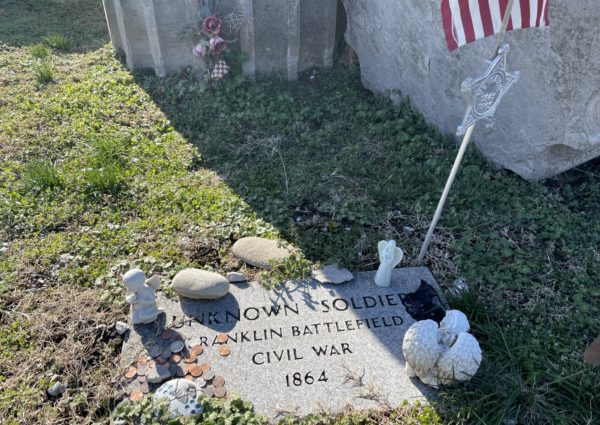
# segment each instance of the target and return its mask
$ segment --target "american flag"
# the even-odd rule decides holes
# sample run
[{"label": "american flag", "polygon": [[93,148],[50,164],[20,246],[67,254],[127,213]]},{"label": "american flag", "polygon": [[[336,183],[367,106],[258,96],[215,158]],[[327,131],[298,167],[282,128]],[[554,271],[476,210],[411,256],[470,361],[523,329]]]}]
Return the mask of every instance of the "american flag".
[{"label": "american flag", "polygon": [[[466,44],[500,32],[502,24],[503,15],[509,0],[442,0],[441,6],[444,32],[448,48],[451,51]],[[514,0],[507,31],[514,29],[549,26],[548,7],[549,0]]]}]

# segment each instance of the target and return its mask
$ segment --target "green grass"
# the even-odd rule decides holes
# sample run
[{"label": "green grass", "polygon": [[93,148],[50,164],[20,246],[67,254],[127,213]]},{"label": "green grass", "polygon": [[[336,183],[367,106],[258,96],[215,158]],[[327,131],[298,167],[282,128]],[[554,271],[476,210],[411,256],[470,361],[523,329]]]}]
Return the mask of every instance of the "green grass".
[{"label": "green grass", "polygon": [[[441,425],[441,420],[439,416],[430,406],[417,403],[413,405],[405,404],[397,408],[386,412],[372,411],[353,413],[344,413],[336,415],[318,414],[312,414],[302,418],[291,416],[275,422],[279,425],[377,425],[383,423],[391,425]],[[230,424],[265,425],[272,423],[265,417],[254,413],[252,403],[242,400],[236,395],[229,395],[227,400],[214,398],[210,399],[201,396],[200,403],[203,408],[203,413],[186,419],[172,419],[169,423],[174,425],[189,424]],[[123,403],[119,405],[113,414],[113,418],[132,424],[161,424],[169,422],[168,405],[165,400],[154,403],[148,398],[136,404]]]},{"label": "green grass", "polygon": [[[77,51],[88,51],[100,47],[109,40],[103,15],[103,9],[101,0],[1,0],[0,5],[0,44],[11,46],[20,47],[42,42],[46,37],[52,41],[54,35],[59,35],[62,40],[70,41],[68,48]],[[61,42],[62,47],[68,46]]]},{"label": "green grass", "polygon": [[50,83],[54,81],[54,73],[52,67],[50,63],[43,61],[41,61],[34,65],[35,78],[38,84],[43,85]]},{"label": "green grass", "polygon": [[68,37],[62,34],[50,34],[50,35],[43,37],[43,42],[47,45],[53,49],[64,52],[68,51],[72,46],[72,40]]},{"label": "green grass", "polygon": [[42,44],[35,44],[29,47],[29,51],[32,56],[37,59],[46,59],[50,54],[50,52],[47,47]]},{"label": "green grass", "polygon": [[63,182],[59,172],[57,169],[55,164],[47,160],[39,160],[35,159],[28,163],[25,169],[22,179],[25,189],[29,191],[34,190],[54,189],[63,186]]},{"label": "green grass", "polygon": [[[253,234],[284,239],[302,250],[296,261],[280,264],[269,276],[257,276],[267,283],[305,274],[311,263],[337,261],[355,270],[372,270],[377,266],[376,241],[394,237],[406,252],[406,266],[416,257],[456,151],[452,141],[432,128],[407,104],[395,105],[362,89],[358,72],[340,66],[295,83],[260,78],[251,83],[238,78],[207,92],[182,75],[160,80],[148,73],[129,74],[108,46],[99,0],[5,0],[0,7],[0,159],[0,239],[9,249],[0,254],[0,354],[20,347],[0,365],[3,392],[0,398],[0,416],[9,423],[106,422],[117,401],[107,389],[111,384],[112,359],[118,352],[118,344],[93,336],[69,346],[51,339],[61,324],[54,316],[58,306],[78,329],[91,330],[124,317],[121,274],[133,265],[168,278],[189,265],[223,273],[240,268],[229,252],[233,241]],[[426,260],[439,282],[447,286],[460,276],[474,289],[451,304],[467,312],[485,353],[481,370],[470,383],[442,390],[433,410],[388,412],[316,419],[311,423],[376,423],[386,417],[400,423],[552,424],[592,424],[600,419],[599,370],[582,364],[582,351],[600,330],[600,236],[598,160],[543,182],[527,183],[509,172],[490,169],[474,150],[468,151]],[[64,376],[71,386],[67,398],[56,404],[45,402],[45,380],[18,366],[31,361]],[[73,42],[67,53],[56,49],[50,57],[36,58],[45,36],[60,33]],[[85,348],[94,361],[65,365],[59,354],[74,347]],[[39,85],[36,63],[51,65],[54,84]],[[58,289],[77,293],[64,305],[48,302]]]}]

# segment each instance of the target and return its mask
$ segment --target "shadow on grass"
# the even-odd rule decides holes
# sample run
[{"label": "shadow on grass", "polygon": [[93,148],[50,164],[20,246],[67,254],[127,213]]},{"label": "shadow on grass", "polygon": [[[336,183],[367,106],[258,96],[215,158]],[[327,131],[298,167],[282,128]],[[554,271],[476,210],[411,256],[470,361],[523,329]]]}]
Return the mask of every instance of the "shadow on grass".
[{"label": "shadow on grass", "polygon": [[[162,81],[147,73],[136,73],[136,80],[153,98],[177,130],[199,149],[201,156],[196,165],[213,169],[266,221],[276,226],[284,238],[302,249],[311,261],[337,260],[354,269],[371,270],[376,267],[376,242],[382,238],[394,238],[412,254],[417,248],[444,181],[454,151],[451,142],[425,123],[421,116],[406,104],[393,107],[386,98],[372,95],[361,87],[358,73],[340,67],[294,83],[262,78],[251,84],[240,80],[226,82],[223,86],[205,93],[198,87],[174,77]],[[230,235],[234,240],[245,235]]]},{"label": "shadow on grass", "polygon": [[63,50],[81,52],[95,50],[109,41],[108,32],[104,16],[102,2],[98,0],[3,0],[0,4],[0,44],[4,44],[14,47],[20,47],[43,42],[45,37],[58,34],[68,41],[67,45],[61,46]]}]

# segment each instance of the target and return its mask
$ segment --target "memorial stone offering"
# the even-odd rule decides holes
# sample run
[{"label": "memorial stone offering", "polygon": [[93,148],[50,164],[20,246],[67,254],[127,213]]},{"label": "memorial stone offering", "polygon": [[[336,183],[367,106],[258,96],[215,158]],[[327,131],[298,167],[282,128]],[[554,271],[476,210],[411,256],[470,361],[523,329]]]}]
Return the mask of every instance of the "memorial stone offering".
[{"label": "memorial stone offering", "polygon": [[[428,399],[433,393],[416,379],[411,379],[406,375],[402,344],[405,332],[417,320],[443,320],[447,308],[440,289],[427,268],[392,269],[389,287],[379,287],[374,283],[375,272],[357,273],[353,280],[343,285],[323,284],[314,281],[290,282],[274,291],[269,291],[254,283],[233,285],[226,296],[217,300],[169,300],[159,295],[158,302],[165,313],[161,321],[136,328],[125,343],[122,358],[124,367],[135,363],[136,356],[157,344],[165,349],[156,362],[186,364],[187,372],[182,379],[192,380],[206,395],[220,397],[231,391],[254,403],[257,412],[275,418],[286,412],[304,415],[326,409],[335,413],[349,406],[358,409],[377,408],[401,405],[405,399],[411,402]],[[184,341],[184,346],[175,359],[170,355],[181,347],[173,341]]]}]

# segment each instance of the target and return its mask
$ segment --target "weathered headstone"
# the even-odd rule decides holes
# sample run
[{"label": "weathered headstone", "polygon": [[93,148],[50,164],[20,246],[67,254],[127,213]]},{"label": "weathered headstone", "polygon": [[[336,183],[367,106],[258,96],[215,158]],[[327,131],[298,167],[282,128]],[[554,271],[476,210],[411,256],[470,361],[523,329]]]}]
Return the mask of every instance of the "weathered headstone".
[{"label": "weathered headstone", "polygon": [[[511,45],[510,68],[521,70],[521,78],[498,108],[496,124],[492,130],[479,125],[474,134],[477,147],[490,162],[511,170],[526,179],[537,179],[552,176],[600,155],[600,36],[599,29],[600,11],[596,0],[550,1],[550,28],[510,31],[505,41]],[[431,122],[447,133],[453,133],[464,116],[464,102],[460,87],[464,78],[487,67],[481,58],[488,58],[496,41],[494,36],[470,44],[450,53],[445,45],[440,0],[413,1],[409,0],[344,1],[348,19],[347,41],[357,53],[360,63],[363,84],[369,89],[380,92],[399,91]]]},{"label": "weathered headstone", "polygon": [[160,295],[158,304],[165,312],[158,324],[136,326],[125,343],[122,360],[124,366],[131,364],[140,351],[163,344],[165,326],[182,337],[189,345],[203,345],[197,361],[211,364],[211,370],[227,382],[227,389],[254,403],[257,412],[273,417],[286,413],[305,414],[322,411],[335,412],[349,406],[358,409],[398,406],[404,401],[423,400],[434,395],[416,380],[410,379],[405,375],[402,348],[403,335],[413,322],[428,318],[442,320],[446,306],[439,288],[428,269],[424,268],[394,269],[390,287],[377,287],[374,282],[374,272],[357,273],[353,281],[343,285],[323,285],[313,281],[289,284],[277,291],[268,291],[256,284],[232,285],[228,295],[218,300],[168,300]]},{"label": "weathered headstone", "polygon": [[[218,2],[218,12],[227,13],[235,10],[249,18],[247,25],[242,26],[239,38],[240,49],[248,56],[243,65],[243,74],[251,76],[257,73],[278,73],[291,80],[296,79],[299,73],[314,67],[332,67],[334,48],[339,37],[339,31],[336,27],[338,7],[337,0],[275,0],[265,1],[243,0],[222,0]],[[160,78],[187,66],[202,67],[204,61],[192,54],[193,40],[180,37],[182,24],[198,23],[202,18],[198,0],[103,0],[106,18],[113,47],[123,49],[129,69],[152,68]]]}]

